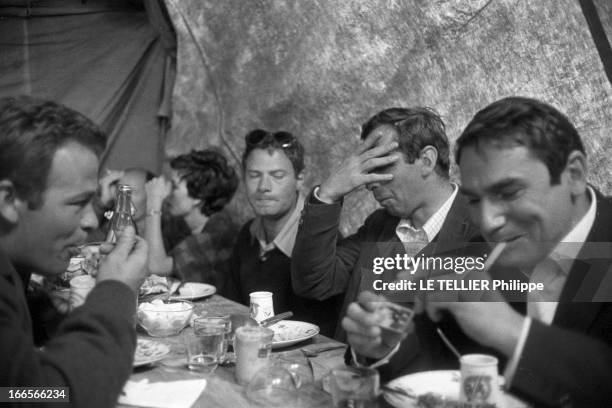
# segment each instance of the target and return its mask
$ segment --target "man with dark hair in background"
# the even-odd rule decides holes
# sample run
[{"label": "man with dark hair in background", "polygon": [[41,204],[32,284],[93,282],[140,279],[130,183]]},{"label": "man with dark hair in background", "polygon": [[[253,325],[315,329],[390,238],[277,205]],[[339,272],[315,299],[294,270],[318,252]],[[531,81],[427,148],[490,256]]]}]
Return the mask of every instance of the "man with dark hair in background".
[{"label": "man with dark hair in background", "polygon": [[22,386],[35,387],[67,386],[73,406],[103,407],[114,406],[121,390],[131,372],[136,340],[134,325],[136,293],[145,276],[147,251],[146,242],[135,236],[133,228],[126,229],[121,235],[115,248],[105,247],[100,248],[107,255],[100,265],[95,285],[84,304],[68,315],[41,350],[33,342],[33,329],[25,292],[32,271],[51,278],[65,271],[71,256],[85,240],[88,232],[99,225],[91,201],[96,193],[99,158],[105,148],[106,137],[88,118],[59,104],[28,97],[0,98],[0,327],[0,385],[12,387]]},{"label": "man with dark hair in background", "polygon": [[[612,285],[611,268],[612,202],[587,183],[587,162],[585,150],[577,130],[564,115],[550,105],[529,98],[511,97],[494,102],[477,113],[457,141],[457,162],[461,169],[462,192],[468,200],[470,216],[488,242],[506,245],[489,274],[494,278],[523,279],[542,284],[543,290],[523,294],[511,304],[497,291],[485,291],[482,302],[444,302],[445,292],[427,293],[424,299],[424,309],[429,317],[441,327],[460,352],[491,350],[501,358],[507,388],[539,406],[604,407],[612,403]],[[380,334],[372,323],[372,314],[356,303],[351,306],[343,323],[353,347],[366,354],[371,346],[380,344]],[[447,350],[430,369],[458,367],[456,358]],[[376,300],[372,295],[363,294],[362,302]]]},{"label": "man with dark hair in background", "polygon": [[[362,141],[356,150],[343,161],[320,186],[315,188],[305,206],[293,255],[292,274],[294,289],[297,294],[315,299],[322,300],[334,295],[344,294],[343,316],[349,303],[355,300],[359,292],[372,288],[372,248],[381,243],[389,243],[397,251],[398,245],[411,256],[447,250],[471,238],[476,233],[467,220],[466,201],[457,195],[458,187],[449,181],[449,147],[443,121],[433,110],[426,108],[390,108],[376,114],[363,126],[361,136]],[[355,234],[342,240],[337,233],[343,197],[355,189],[365,185],[382,207],[369,216]],[[342,342],[346,340],[346,333],[338,326],[335,337]],[[370,357],[383,358],[386,353],[370,350]]]},{"label": "man with dark hair in background", "polygon": [[272,291],[275,313],[293,311],[295,319],[307,321],[319,325],[323,334],[332,335],[336,324],[336,314],[339,303],[337,297],[321,302],[297,297],[293,291],[291,281],[291,256],[296,236],[300,213],[303,207],[304,199],[300,191],[304,177],[304,149],[300,142],[289,132],[268,132],[259,128],[248,133],[245,138],[246,146],[242,159],[242,164],[247,197],[256,217],[244,225],[239,233],[232,258],[232,266],[227,296],[247,305],[249,304],[249,293],[256,291]]},{"label": "man with dark hair in background", "polygon": [[[231,200],[238,186],[238,178],[234,169],[222,154],[214,150],[194,151],[178,156],[170,161],[170,181],[161,176],[146,183],[147,204],[145,230],[145,237],[150,247],[149,268],[152,273],[160,275],[172,275],[187,281],[208,283],[214,285],[220,290],[229,272],[229,262],[236,234],[237,228],[227,213],[221,211]],[[165,246],[162,231],[162,205],[165,199],[166,204],[165,211],[183,223],[182,233],[167,240]]]}]

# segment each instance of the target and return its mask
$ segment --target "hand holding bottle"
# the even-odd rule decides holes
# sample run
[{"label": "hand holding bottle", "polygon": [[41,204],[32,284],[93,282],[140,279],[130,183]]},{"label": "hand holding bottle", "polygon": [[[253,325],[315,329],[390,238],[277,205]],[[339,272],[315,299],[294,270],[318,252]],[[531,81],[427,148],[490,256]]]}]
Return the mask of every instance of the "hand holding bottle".
[{"label": "hand holding bottle", "polygon": [[136,293],[146,277],[147,271],[146,267],[148,252],[148,247],[146,241],[136,235],[133,227],[129,226],[118,232],[118,241],[114,247],[108,244],[103,244],[100,249],[103,252],[109,251],[101,261],[96,279],[98,283],[105,280],[115,280],[120,281],[126,284]]}]

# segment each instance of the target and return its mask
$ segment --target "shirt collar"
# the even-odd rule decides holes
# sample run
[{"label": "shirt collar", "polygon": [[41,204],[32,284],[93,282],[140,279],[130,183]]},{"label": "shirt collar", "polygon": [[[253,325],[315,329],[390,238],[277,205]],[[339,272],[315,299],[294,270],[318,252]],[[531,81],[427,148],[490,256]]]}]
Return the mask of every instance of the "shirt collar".
[{"label": "shirt collar", "polygon": [[[438,209],[425,223],[422,228],[426,234],[429,242],[431,242],[440,231],[444,222],[457,195],[458,191],[458,185],[452,182],[453,191],[449,197]],[[413,225],[411,220],[403,217],[399,222],[396,228],[396,233],[399,229],[406,228],[417,230]]]},{"label": "shirt collar", "polygon": [[256,217],[253,221],[250,227],[250,233],[259,243],[261,252],[266,252],[271,250],[275,247],[277,248],[287,256],[291,257],[299,225],[300,216],[304,205],[305,198],[302,194],[298,194],[296,205],[292,213],[275,238],[271,243],[266,243],[262,217]]},{"label": "shirt collar", "polygon": [[[597,211],[597,198],[592,188],[587,185],[587,190],[591,200],[590,206],[588,210],[578,223],[574,227],[559,243],[548,256],[560,265],[562,271],[565,275],[569,274],[574,259],[576,259],[585,242],[590,231],[594,223]],[[559,262],[564,260],[571,260],[571,262]]]}]

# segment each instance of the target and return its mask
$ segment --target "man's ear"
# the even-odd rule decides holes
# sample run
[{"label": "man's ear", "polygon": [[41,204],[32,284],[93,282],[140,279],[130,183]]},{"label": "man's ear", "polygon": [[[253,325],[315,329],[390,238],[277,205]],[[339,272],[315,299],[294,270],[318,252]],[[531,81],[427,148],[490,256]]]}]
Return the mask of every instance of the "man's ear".
[{"label": "man's ear", "polygon": [[577,150],[573,150],[568,156],[567,162],[562,177],[567,177],[572,194],[577,195],[584,194],[587,186],[587,160],[584,154]]},{"label": "man's ear", "polygon": [[18,207],[23,203],[16,196],[14,185],[10,180],[2,179],[4,180],[0,180],[0,215],[4,220],[6,222],[10,224],[16,224],[19,219],[19,214]]},{"label": "man's ear", "polygon": [[436,166],[438,153],[436,148],[430,145],[428,145],[421,149],[419,158],[420,158],[422,165],[421,169],[423,176],[427,176],[434,171]]},{"label": "man's ear", "polygon": [[303,187],[303,185],[305,178],[305,170],[302,170],[301,172],[296,175],[297,184],[297,188],[300,192]]}]

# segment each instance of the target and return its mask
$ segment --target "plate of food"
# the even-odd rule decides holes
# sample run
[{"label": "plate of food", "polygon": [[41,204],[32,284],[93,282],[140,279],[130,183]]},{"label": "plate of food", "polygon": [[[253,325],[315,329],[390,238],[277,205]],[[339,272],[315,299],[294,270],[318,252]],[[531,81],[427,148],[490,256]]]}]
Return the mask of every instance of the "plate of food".
[{"label": "plate of food", "polygon": [[[462,407],[466,403],[459,403],[459,397],[461,376],[459,370],[437,370],[410,374],[391,380],[383,389],[383,396],[388,403],[397,408],[447,408]],[[502,400],[500,406],[506,408],[528,408],[527,404],[505,392],[501,390],[500,394]],[[495,404],[479,404],[483,408],[494,408]],[[500,387],[503,382],[503,377],[500,377]]]},{"label": "plate of food", "polygon": [[216,293],[216,288],[212,285],[204,283],[192,282],[187,282],[180,286],[175,294],[170,297],[171,300],[193,300],[202,298],[210,296]]},{"label": "plate of food", "polygon": [[136,350],[135,352],[133,366],[138,367],[156,362],[164,358],[170,352],[170,348],[165,344],[155,341],[147,339],[138,338]]},{"label": "plate of food", "polygon": [[146,297],[150,295],[157,295],[166,293],[169,289],[168,278],[164,277],[153,274],[147,277],[141,286],[139,290],[139,297],[142,298]]},{"label": "plate of food", "polygon": [[267,327],[275,332],[274,333],[272,347],[273,349],[285,347],[307,340],[317,335],[320,331],[319,327],[313,324],[305,322],[289,320],[284,320]]}]

